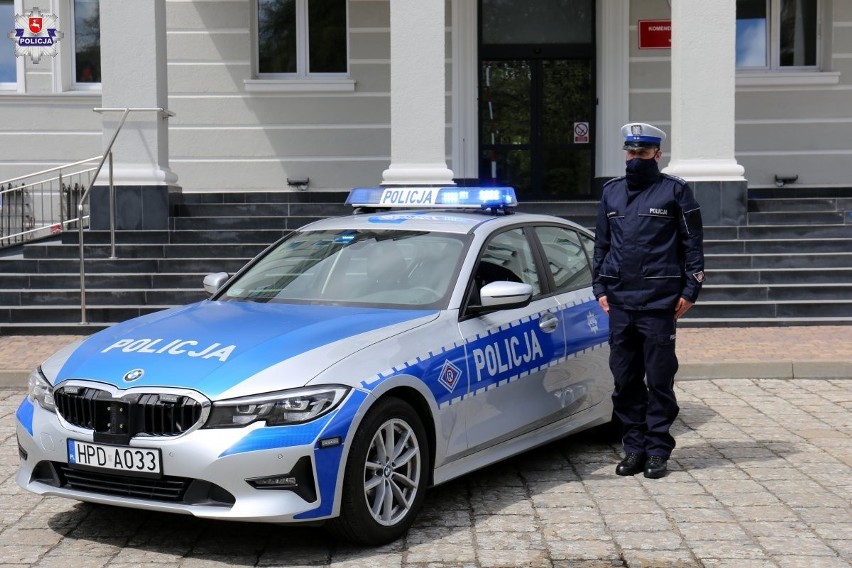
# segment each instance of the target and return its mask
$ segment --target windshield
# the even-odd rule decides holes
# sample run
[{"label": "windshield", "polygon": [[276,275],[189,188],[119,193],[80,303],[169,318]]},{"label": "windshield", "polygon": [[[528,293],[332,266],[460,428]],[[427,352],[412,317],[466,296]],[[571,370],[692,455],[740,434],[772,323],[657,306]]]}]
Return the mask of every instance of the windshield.
[{"label": "windshield", "polygon": [[445,307],[453,287],[469,237],[442,233],[404,231],[341,230],[337,231],[311,231],[294,233],[263,257],[229,286],[218,300],[245,300],[259,302],[308,303],[365,305],[380,307],[403,307],[440,308]]}]

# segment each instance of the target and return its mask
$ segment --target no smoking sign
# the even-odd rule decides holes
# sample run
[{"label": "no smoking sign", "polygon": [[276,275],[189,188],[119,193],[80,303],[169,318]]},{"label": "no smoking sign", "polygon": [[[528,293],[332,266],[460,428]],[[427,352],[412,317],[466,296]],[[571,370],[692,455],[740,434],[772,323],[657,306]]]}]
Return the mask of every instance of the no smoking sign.
[{"label": "no smoking sign", "polygon": [[574,132],[574,144],[583,143],[589,143],[589,122],[575,122],[573,130]]}]

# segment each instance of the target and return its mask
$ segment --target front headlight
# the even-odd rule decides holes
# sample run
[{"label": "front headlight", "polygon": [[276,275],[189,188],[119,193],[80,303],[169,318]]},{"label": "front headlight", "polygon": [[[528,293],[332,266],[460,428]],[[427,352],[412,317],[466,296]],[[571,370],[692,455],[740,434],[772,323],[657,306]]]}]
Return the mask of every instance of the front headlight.
[{"label": "front headlight", "polygon": [[291,390],[226,400],[213,403],[211,413],[204,428],[219,428],[242,427],[257,421],[265,421],[267,426],[273,426],[303,423],[317,418],[333,410],[344,398],[351,388],[341,385],[326,386]]},{"label": "front headlight", "polygon": [[52,385],[46,379],[41,371],[41,367],[37,367],[30,374],[28,378],[28,391],[27,395],[30,400],[38,403],[43,408],[51,412],[55,412],[55,404]]}]

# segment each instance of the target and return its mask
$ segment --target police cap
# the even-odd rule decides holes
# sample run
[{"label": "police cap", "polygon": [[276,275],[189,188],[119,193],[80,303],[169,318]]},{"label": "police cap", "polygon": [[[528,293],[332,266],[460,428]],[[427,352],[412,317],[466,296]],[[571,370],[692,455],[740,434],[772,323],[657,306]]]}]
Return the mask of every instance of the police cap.
[{"label": "police cap", "polygon": [[660,147],[662,142],[666,137],[665,132],[649,124],[643,123],[628,123],[622,127],[621,131],[624,138],[624,143],[623,150]]}]

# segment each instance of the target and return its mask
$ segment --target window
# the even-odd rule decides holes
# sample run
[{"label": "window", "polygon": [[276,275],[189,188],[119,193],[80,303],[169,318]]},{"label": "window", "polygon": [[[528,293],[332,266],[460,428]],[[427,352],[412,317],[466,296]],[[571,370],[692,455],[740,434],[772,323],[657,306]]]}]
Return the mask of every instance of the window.
[{"label": "window", "polygon": [[819,37],[818,28],[819,0],[737,0],[736,43],[736,65],[738,69],[758,69],[777,70],[814,68],[818,66],[818,49]]},{"label": "window", "polygon": [[[5,38],[0,38],[5,40],[0,45],[0,89],[10,89],[15,87],[17,80],[17,63],[15,55],[15,43]],[[13,0],[0,0],[0,21],[9,24],[15,22],[15,10]]]},{"label": "window", "polygon": [[590,286],[593,281],[588,259],[579,235],[575,231],[559,227],[537,227],[535,230],[547,258],[549,268],[552,275],[557,293],[567,292]]},{"label": "window", "polygon": [[100,37],[99,8],[99,0],[73,0],[73,37],[74,51],[72,75],[74,80],[78,87],[83,87],[91,85],[99,85],[101,80]]},{"label": "window", "polygon": [[533,287],[533,297],[541,295],[541,288],[532,251],[524,232],[520,229],[514,229],[498,234],[490,240],[484,249],[475,273],[475,297],[473,303],[478,303],[478,289],[491,282],[498,281],[523,282],[529,284]]},{"label": "window", "polygon": [[258,75],[263,77],[304,78],[334,74],[340,75],[348,72],[347,0],[257,0],[257,43],[256,66]]}]

